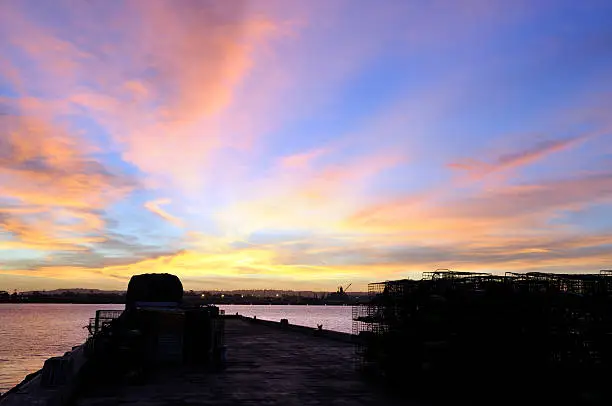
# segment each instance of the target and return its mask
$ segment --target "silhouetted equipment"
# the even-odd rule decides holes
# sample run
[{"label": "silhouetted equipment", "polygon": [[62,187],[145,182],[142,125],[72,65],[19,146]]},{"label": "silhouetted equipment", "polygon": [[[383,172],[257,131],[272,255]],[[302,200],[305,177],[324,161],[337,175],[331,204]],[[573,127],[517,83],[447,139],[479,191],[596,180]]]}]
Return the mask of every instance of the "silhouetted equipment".
[{"label": "silhouetted equipment", "polygon": [[96,312],[96,318],[91,320],[89,328],[91,335],[86,344],[87,352],[97,363],[95,370],[98,378],[128,377],[139,379],[158,365],[184,363],[206,365],[217,368],[223,366],[220,364],[224,350],[224,320],[220,316],[217,306],[181,306],[183,287],[178,277],[168,274],[145,274],[133,276],[128,285],[126,311],[116,311],[100,310]]},{"label": "silhouetted equipment", "polygon": [[120,317],[123,311],[119,310],[97,310],[95,318],[90,318],[87,328],[91,336],[95,334],[102,329],[109,328],[112,322],[116,319]]},{"label": "silhouetted equipment", "polygon": [[219,318],[219,308],[212,306],[208,307],[185,310],[185,325],[184,332],[183,353],[185,362],[195,364],[202,364],[210,361],[213,352],[218,351],[223,345],[223,334],[220,330],[223,326],[223,320]]},{"label": "silhouetted equipment", "polygon": [[350,287],[352,284],[353,283],[349,283],[346,287],[346,288],[341,287],[343,286],[338,286],[337,290],[338,291],[334,293],[337,295],[345,295],[347,291]]},{"label": "silhouetted equipment", "polygon": [[[612,371],[612,272],[606,271],[595,274],[508,273],[504,276],[439,270],[425,273],[422,280],[400,280],[369,284],[370,303],[353,307],[353,333],[360,336],[356,349],[360,367],[365,371],[382,377],[401,391],[439,393],[453,397],[475,395],[474,383],[478,382],[478,393],[483,394],[501,390],[499,384],[519,379],[530,385],[513,385],[503,396],[527,397],[550,400],[556,396],[565,401],[576,401],[587,392],[602,396],[610,396],[605,381]],[[434,387],[443,381],[447,390],[437,392]]]},{"label": "silhouetted equipment", "polygon": [[352,299],[346,292],[351,285],[352,284],[348,284],[345,289],[343,286],[338,286],[337,291],[327,294],[327,296],[322,296],[321,299],[325,299],[325,302],[331,304],[347,304],[352,302]]},{"label": "silhouetted equipment", "polygon": [[182,302],[183,294],[183,287],[180,280],[177,276],[165,273],[166,274],[145,274],[132,276],[129,282],[126,297],[126,309],[133,307],[137,304],[144,307],[148,304],[163,303],[172,306],[176,306]]}]

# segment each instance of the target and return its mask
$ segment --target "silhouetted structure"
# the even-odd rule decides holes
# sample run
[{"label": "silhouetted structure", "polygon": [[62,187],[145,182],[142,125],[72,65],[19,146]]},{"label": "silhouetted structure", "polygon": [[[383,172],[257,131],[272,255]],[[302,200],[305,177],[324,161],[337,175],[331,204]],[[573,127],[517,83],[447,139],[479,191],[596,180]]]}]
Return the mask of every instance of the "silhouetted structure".
[{"label": "silhouetted structure", "polygon": [[214,306],[182,306],[183,287],[177,276],[166,274],[144,274],[132,276],[128,286],[125,311],[107,310],[97,310],[95,318],[90,320],[89,329],[91,337],[86,344],[87,356],[93,360],[91,370],[96,372],[93,381],[104,379],[117,379],[138,380],[159,365],[186,363],[208,365],[219,367],[222,361],[223,343],[223,321],[219,316],[219,309]]},{"label": "silhouetted structure", "polygon": [[[503,394],[507,398],[524,398],[528,396],[550,400],[579,401],[583,395],[605,397],[609,395],[602,379],[610,374],[612,363],[612,272],[603,271],[598,274],[581,274],[509,273],[503,276],[479,273],[466,273],[443,270],[424,274],[423,280],[401,280],[369,284],[370,304],[353,307],[353,331],[362,338],[356,349],[360,367],[411,393],[447,395],[452,397],[491,393],[499,394],[504,384],[519,379],[525,384],[515,384]],[[442,381],[447,390],[434,389]]]},{"label": "silhouetted structure", "polygon": [[[239,316],[224,316],[213,306],[190,305],[177,296],[170,302],[168,291],[156,296],[148,294],[159,287],[159,276],[139,276],[136,283],[130,283],[130,302],[125,311],[99,310],[90,323],[90,336],[86,342],[61,356],[47,359],[42,370],[30,375],[6,394],[0,396],[1,406],[48,405],[100,406],[121,404],[142,405],[164,404],[250,405],[337,404],[363,406],[398,404],[374,385],[369,384],[352,368],[353,354],[353,336],[345,333],[294,325],[283,319],[279,322]],[[230,349],[230,360],[225,360],[225,338]],[[132,292],[133,286],[137,286],[138,292]]]},{"label": "silhouetted structure", "polygon": [[146,307],[150,302],[154,307],[169,306],[174,307],[179,305],[182,301],[183,297],[183,287],[179,277],[165,273],[163,274],[145,274],[132,276],[129,282],[126,297],[126,309],[138,307]]}]

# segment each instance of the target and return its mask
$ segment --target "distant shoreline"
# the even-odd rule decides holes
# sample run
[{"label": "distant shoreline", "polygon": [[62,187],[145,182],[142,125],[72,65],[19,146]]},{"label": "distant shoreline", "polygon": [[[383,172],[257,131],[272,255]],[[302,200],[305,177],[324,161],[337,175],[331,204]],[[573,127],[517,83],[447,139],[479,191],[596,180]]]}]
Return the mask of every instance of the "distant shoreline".
[{"label": "distant shoreline", "polygon": [[[212,303],[200,303],[203,304],[222,306],[232,305],[241,306],[251,306],[249,305],[260,306],[274,305],[283,306],[289,305],[296,306],[344,306],[358,304],[358,302],[337,303],[335,302],[326,303],[326,302],[307,303],[287,302],[258,301],[256,302],[246,302],[236,303],[232,302]],[[23,301],[19,302],[0,302],[0,306],[6,304],[21,304],[25,305],[30,304],[73,304],[77,305],[82,304],[116,305],[124,305],[126,302],[94,301]]]},{"label": "distant shoreline", "polygon": [[[367,294],[352,295],[348,294],[321,294],[313,296],[302,296],[295,294],[274,294],[270,296],[263,296],[243,294],[202,293],[198,294],[187,294],[183,296],[183,303],[190,304],[245,305],[349,305],[368,302]],[[68,292],[60,294],[44,294],[40,293],[32,294],[25,293],[0,296],[0,303],[32,303],[77,304],[125,304],[125,293],[79,293]]]}]

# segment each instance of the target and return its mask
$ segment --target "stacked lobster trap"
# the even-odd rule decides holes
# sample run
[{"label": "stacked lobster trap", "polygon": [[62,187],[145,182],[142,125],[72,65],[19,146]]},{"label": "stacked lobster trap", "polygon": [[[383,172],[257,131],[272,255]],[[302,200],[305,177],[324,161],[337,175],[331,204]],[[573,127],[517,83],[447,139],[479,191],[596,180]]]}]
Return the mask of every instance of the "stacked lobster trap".
[{"label": "stacked lobster trap", "polygon": [[89,323],[86,327],[89,333],[89,337],[92,337],[96,334],[105,329],[109,328],[112,322],[120,317],[124,310],[97,310],[94,318],[89,318]]},{"label": "stacked lobster trap", "polygon": [[358,336],[356,348],[358,366],[363,370],[384,378],[388,382],[402,388],[427,390],[427,383],[444,382],[451,393],[474,390],[473,382],[481,382],[480,390],[494,390],[501,382],[519,379],[541,381],[544,376],[552,385],[539,384],[539,390],[523,389],[531,393],[549,393],[559,388],[596,386],[612,369],[612,270],[594,274],[507,273],[503,276],[491,274],[439,270],[424,273],[422,280],[400,280],[369,284],[369,303],[353,307],[353,334]]}]

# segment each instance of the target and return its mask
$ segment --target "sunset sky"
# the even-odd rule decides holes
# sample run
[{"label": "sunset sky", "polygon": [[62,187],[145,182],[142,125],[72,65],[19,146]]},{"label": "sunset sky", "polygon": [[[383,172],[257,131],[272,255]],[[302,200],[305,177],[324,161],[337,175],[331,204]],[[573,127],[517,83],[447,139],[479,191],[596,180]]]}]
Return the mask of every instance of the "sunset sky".
[{"label": "sunset sky", "polygon": [[509,271],[596,272],[612,265],[612,1],[290,1],[38,1],[3,0],[0,5],[0,291],[74,287],[124,289],[131,274],[166,271],[179,275],[186,289],[278,288],[329,290],[352,281],[357,291],[372,281],[410,277],[438,268],[499,273]]}]

